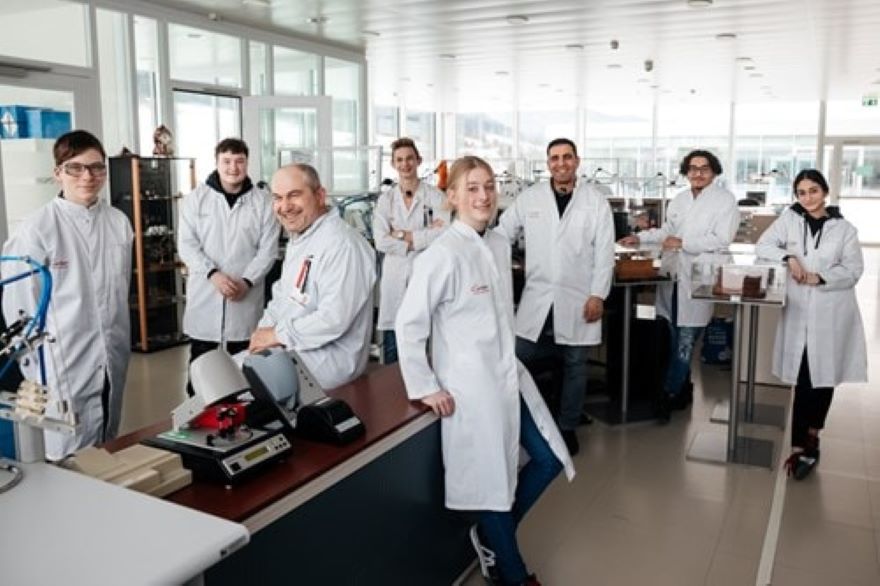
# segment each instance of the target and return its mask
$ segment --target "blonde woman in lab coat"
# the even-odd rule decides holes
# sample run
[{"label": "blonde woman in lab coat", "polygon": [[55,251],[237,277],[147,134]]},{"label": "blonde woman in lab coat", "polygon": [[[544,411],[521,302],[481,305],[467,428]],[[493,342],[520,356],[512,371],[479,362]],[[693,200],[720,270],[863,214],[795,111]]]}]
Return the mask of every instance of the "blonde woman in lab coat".
[{"label": "blonde woman in lab coat", "polygon": [[397,361],[396,339],[394,329],[394,321],[410,276],[413,261],[440,233],[449,222],[449,214],[444,205],[445,197],[441,191],[421,181],[418,176],[418,169],[422,159],[414,142],[411,138],[401,137],[391,144],[391,162],[398,175],[398,183],[379,197],[373,215],[373,231],[376,249],[383,254],[377,329],[383,330],[383,363],[389,364]]},{"label": "blonde woman in lab coat", "polygon": [[[412,275],[396,320],[401,369],[409,397],[423,402],[442,418],[441,426],[447,508],[480,512],[479,524],[470,530],[483,574],[503,584],[538,584],[536,577],[529,574],[517,545],[515,528],[563,466],[570,480],[574,474],[573,465],[555,423],[528,372],[516,359],[510,248],[506,238],[487,228],[496,213],[497,196],[492,169],[478,157],[465,157],[456,161],[450,172],[447,196],[458,217],[414,263]],[[530,454],[529,462],[517,473],[520,445]],[[429,336],[431,340],[432,360],[425,354]]]},{"label": "blonde woman in lab coat", "polygon": [[[102,443],[115,437],[121,419],[122,401],[130,353],[130,324],[128,300],[130,283],[133,230],[126,216],[100,197],[107,175],[106,154],[99,140],[87,131],[77,130],[59,137],[53,148],[55,163],[54,177],[61,189],[59,195],[24,219],[3,247],[3,255],[27,256],[48,266],[54,283],[45,328],[55,341],[46,344],[44,352],[48,390],[52,399],[66,399],[80,423],[74,435],[45,431],[45,446],[47,459],[60,460],[81,448]],[[23,280],[9,286],[3,290],[3,309],[7,324],[16,321],[21,310],[32,316],[37,301],[32,281]],[[20,362],[24,378],[37,382],[41,379],[37,362],[28,356]],[[11,268],[4,267],[4,277],[22,271],[24,267],[11,262]]]},{"label": "blonde woman in lab coat", "polygon": [[819,170],[802,170],[792,183],[797,202],[785,210],[762,235],[757,244],[758,256],[786,263],[789,271],[785,304],[776,335],[774,350],[773,373],[784,382],[794,385],[791,438],[792,454],[786,462],[788,473],[800,481],[811,472],[819,460],[819,432],[823,428],[836,385],[845,382],[867,382],[867,356],[864,330],[854,288],[863,273],[863,259],[856,228],[843,218],[836,206],[827,206],[828,184]]}]

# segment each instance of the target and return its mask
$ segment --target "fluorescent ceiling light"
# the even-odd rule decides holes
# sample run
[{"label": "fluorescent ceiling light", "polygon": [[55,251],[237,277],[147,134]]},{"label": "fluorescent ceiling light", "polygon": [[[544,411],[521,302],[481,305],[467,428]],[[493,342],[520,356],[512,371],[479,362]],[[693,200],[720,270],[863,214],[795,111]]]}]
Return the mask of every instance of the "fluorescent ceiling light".
[{"label": "fluorescent ceiling light", "polygon": [[506,22],[511,25],[516,26],[525,24],[529,22],[529,17],[524,15],[510,15],[506,17]]},{"label": "fluorescent ceiling light", "polygon": [[727,33],[720,33],[715,36],[716,40],[720,40],[724,41],[729,40],[733,40],[737,38],[737,35],[734,33],[725,32]]}]

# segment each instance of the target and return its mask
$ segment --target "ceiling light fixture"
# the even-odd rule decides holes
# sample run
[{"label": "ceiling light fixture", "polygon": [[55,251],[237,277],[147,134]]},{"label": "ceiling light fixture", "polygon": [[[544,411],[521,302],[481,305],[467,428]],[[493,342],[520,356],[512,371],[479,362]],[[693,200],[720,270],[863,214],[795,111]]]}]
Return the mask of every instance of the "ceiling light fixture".
[{"label": "ceiling light fixture", "polygon": [[692,8],[704,8],[712,6],[714,0],[687,0],[687,5]]},{"label": "ceiling light fixture", "polygon": [[565,49],[571,51],[581,51],[585,48],[583,44],[580,44],[574,43],[572,44],[568,44],[564,46]]},{"label": "ceiling light fixture", "polygon": [[716,40],[722,41],[726,41],[733,40],[737,38],[737,35],[734,33],[725,32],[727,33],[720,33],[715,36]]},{"label": "ceiling light fixture", "polygon": [[510,15],[505,18],[507,23],[513,26],[517,26],[525,24],[529,22],[529,17],[524,15]]}]

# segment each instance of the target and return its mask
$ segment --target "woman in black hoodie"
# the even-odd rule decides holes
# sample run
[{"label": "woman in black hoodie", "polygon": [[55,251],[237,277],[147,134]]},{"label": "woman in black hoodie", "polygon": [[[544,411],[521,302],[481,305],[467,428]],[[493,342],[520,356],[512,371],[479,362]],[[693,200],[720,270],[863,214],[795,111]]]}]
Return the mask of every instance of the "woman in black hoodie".
[{"label": "woman in black hoodie", "polygon": [[867,382],[867,355],[864,331],[855,293],[855,286],[863,272],[863,259],[856,228],[843,218],[837,206],[827,206],[828,184],[819,170],[802,170],[794,180],[793,187],[798,201],[784,211],[759,239],[756,250],[760,257],[785,262],[789,272],[786,293],[786,302],[777,331],[774,350],[773,373],[784,382],[794,385],[795,396],[792,412],[792,453],[785,464],[789,473],[799,480],[807,476],[819,461],[819,431],[823,428],[836,385],[845,382]]}]

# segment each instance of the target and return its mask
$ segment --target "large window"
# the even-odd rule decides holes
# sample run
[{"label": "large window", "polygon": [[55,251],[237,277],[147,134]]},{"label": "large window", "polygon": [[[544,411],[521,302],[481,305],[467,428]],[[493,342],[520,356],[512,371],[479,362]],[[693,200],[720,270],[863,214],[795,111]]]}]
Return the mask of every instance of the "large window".
[{"label": "large window", "polygon": [[[614,103],[603,102],[589,105],[586,111],[586,140],[581,152],[582,165],[579,171],[582,175],[594,176],[598,180],[606,180],[609,173],[619,177],[618,185],[611,187],[621,194],[644,195],[646,178],[655,176],[651,137],[653,121],[653,106],[647,102]],[[648,187],[655,186],[651,182]]]},{"label": "large window", "polygon": [[159,69],[157,22],[153,19],[134,16],[136,69],[137,113],[139,136],[139,147],[137,151],[144,156],[150,156],[153,149],[153,143],[152,138],[153,132],[163,118],[163,114],[159,97],[161,93]]},{"label": "large window", "polygon": [[417,146],[424,162],[429,166],[433,166],[435,159],[435,114],[431,112],[407,111],[406,116],[406,132],[407,136],[413,139]]},{"label": "large window", "polygon": [[318,95],[318,76],[319,56],[283,47],[273,46],[274,66],[274,95],[307,96]]},{"label": "large window", "polygon": [[176,24],[169,24],[169,38],[170,77],[177,80],[240,88],[242,84],[241,73],[241,40],[236,37]]},{"label": "large window", "polygon": [[880,107],[876,106],[864,107],[859,100],[832,100],[827,103],[826,118],[826,136],[880,136]]},{"label": "large window", "polygon": [[66,0],[3,0],[0,10],[2,27],[0,31],[0,55],[86,67],[91,66],[88,18],[88,5]]},{"label": "large window", "polygon": [[[521,111],[519,115],[519,153],[521,157],[532,160],[546,160],[546,146],[553,139],[563,137],[576,141],[577,137],[576,127],[577,121],[576,111]],[[586,145],[578,145],[581,149]]]},{"label": "large window", "polygon": [[256,42],[249,42],[249,48],[250,70],[250,95],[270,95],[270,81],[268,77],[268,65],[269,57],[267,44]]},{"label": "large window", "polygon": [[356,63],[330,58],[325,58],[325,95],[332,96],[333,120],[333,146],[354,146],[359,143],[360,127],[360,87],[361,67]]},{"label": "large window", "polygon": [[513,112],[494,112],[492,113],[463,113],[456,116],[456,152],[458,156],[467,155],[476,155],[490,160],[509,159],[513,156]]},{"label": "large window", "polygon": [[214,147],[223,138],[240,136],[240,100],[236,98],[175,90],[173,96],[176,133],[177,155],[183,157],[192,157],[196,159],[196,175],[203,180],[215,167]]},{"label": "large window", "polygon": [[819,106],[817,102],[800,102],[796,103],[782,103],[738,104],[736,108],[735,168],[728,185],[739,198],[746,198],[773,204],[785,204],[791,201],[791,181],[799,170],[816,166],[816,153]]},{"label": "large window", "polygon": [[134,144],[134,117],[131,89],[131,80],[128,26],[128,16],[122,13],[97,9],[97,34],[101,103],[103,123],[103,143],[108,153],[117,153],[124,147],[135,150],[138,146]]}]

